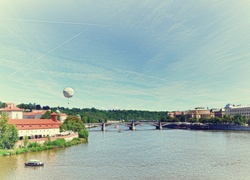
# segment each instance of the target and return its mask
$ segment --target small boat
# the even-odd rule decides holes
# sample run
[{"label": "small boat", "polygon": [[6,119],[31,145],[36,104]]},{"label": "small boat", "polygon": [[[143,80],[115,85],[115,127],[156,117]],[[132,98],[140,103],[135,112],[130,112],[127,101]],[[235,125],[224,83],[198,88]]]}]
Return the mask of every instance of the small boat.
[{"label": "small boat", "polygon": [[25,163],[25,166],[44,166],[44,162],[43,164],[40,160],[37,160],[33,159]]}]

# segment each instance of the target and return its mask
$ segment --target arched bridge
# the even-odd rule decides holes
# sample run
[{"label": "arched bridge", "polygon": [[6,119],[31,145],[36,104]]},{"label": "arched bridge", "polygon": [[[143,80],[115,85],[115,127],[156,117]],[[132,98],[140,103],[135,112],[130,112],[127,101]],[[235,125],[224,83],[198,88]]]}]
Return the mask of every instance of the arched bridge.
[{"label": "arched bridge", "polygon": [[145,124],[151,125],[156,127],[156,129],[162,129],[162,128],[171,124],[173,124],[172,122],[168,122],[154,121],[132,121],[130,122],[125,122],[113,123],[115,122],[107,123],[86,123],[85,126],[89,128],[96,127],[101,127],[101,130],[104,131],[105,131],[107,126],[114,125],[122,125],[126,126],[131,130],[135,130],[137,126]]}]

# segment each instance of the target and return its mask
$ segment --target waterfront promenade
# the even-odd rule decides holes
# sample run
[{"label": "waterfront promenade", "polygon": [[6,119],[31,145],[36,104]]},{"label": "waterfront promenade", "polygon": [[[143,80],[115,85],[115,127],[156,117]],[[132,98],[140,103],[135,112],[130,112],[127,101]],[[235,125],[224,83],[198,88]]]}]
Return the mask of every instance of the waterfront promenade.
[{"label": "waterfront promenade", "polygon": [[[56,140],[60,138],[63,138],[67,141],[65,142],[70,141],[74,138],[78,138],[78,133],[76,132],[72,133],[74,132],[70,133],[71,134],[61,136],[60,134],[60,136],[50,137],[51,142],[52,141]],[[37,142],[38,144],[42,144],[46,141],[48,141],[48,138],[38,138],[34,139],[29,139],[28,142],[30,143]],[[24,145],[24,140],[18,140],[20,141],[16,142],[15,146],[18,147],[23,147]]]}]

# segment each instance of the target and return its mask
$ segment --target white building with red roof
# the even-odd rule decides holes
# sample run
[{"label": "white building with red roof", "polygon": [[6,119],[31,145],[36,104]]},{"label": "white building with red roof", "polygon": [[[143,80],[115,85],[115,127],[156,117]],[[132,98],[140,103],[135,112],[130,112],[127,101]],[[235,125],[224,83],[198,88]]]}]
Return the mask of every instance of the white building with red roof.
[{"label": "white building with red roof", "polygon": [[17,107],[16,107],[14,103],[7,103],[6,102],[7,106],[6,108],[1,108],[0,110],[1,112],[5,112],[10,119],[23,119],[23,109],[21,109]]},{"label": "white building with red roof", "polygon": [[[52,137],[58,135],[56,134],[60,134],[60,128],[61,122],[57,120],[57,115],[55,112],[51,114],[51,119],[37,119],[35,115],[32,119],[29,115],[29,118],[23,118],[23,109],[16,107],[14,103],[6,103],[8,107],[0,109],[1,112],[5,112],[7,115],[9,119],[8,120],[8,124],[12,124],[16,126],[18,131],[19,139],[21,140],[26,136],[30,139],[47,137],[48,136]],[[38,112],[39,115],[42,112]]]},{"label": "white building with red roof", "polygon": [[57,115],[56,113],[52,113],[51,115],[51,119],[9,119],[8,122],[10,124],[16,125],[16,126],[18,130],[19,139],[21,140],[26,136],[30,139],[47,137],[48,136],[52,137],[57,135],[60,134],[60,125],[62,124],[61,122],[57,120]]}]

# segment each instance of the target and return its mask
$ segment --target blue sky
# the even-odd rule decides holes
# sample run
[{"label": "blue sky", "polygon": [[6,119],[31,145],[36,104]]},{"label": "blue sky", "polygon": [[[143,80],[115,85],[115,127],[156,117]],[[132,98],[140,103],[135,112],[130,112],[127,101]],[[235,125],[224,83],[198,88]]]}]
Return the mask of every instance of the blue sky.
[{"label": "blue sky", "polygon": [[[223,107],[228,103],[240,104],[245,105],[250,104],[250,2],[246,0],[194,0],[180,1],[166,0],[162,1],[144,0],[126,0],[122,1],[112,0],[103,1],[93,0],[76,0],[68,1],[62,0],[44,1],[22,0],[0,0],[0,101],[4,102],[25,103],[35,103],[43,105],[85,108],[110,109],[129,109],[157,111],[186,110],[199,106],[213,108]],[[63,97],[63,89],[68,86],[74,88],[75,94],[73,98],[67,99]]]}]

